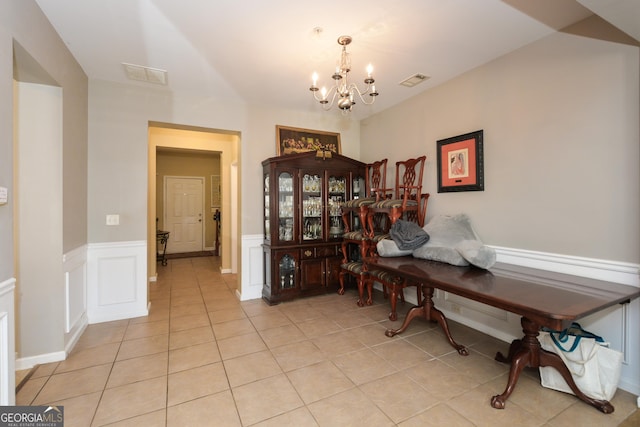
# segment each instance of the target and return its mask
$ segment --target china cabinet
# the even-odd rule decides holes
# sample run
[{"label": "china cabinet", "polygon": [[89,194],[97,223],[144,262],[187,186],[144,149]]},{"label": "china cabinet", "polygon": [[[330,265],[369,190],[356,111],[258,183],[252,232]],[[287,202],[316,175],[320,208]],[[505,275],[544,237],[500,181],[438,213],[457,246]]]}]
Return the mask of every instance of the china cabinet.
[{"label": "china cabinet", "polygon": [[263,298],[271,304],[300,297],[324,293],[338,289],[340,268],[342,257],[341,247],[344,230],[341,207],[344,202],[359,196],[359,191],[364,191],[365,163],[337,154],[318,156],[315,151],[271,158],[263,161],[263,183],[264,205],[263,219],[264,229],[264,242],[263,246],[264,264]]}]

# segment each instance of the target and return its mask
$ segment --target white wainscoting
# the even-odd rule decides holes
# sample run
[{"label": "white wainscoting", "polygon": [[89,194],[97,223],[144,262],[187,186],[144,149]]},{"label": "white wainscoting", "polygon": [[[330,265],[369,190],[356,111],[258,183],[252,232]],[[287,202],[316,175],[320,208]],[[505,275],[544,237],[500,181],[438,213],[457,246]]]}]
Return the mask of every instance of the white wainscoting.
[{"label": "white wainscoting", "polygon": [[0,405],[5,406],[10,406],[15,405],[15,299],[15,277],[0,283]]},{"label": "white wainscoting", "polygon": [[63,264],[65,283],[65,350],[68,354],[73,348],[88,324],[87,309],[87,246],[84,245],[63,255]]},{"label": "white wainscoting", "polygon": [[[640,323],[640,297],[628,304],[615,306],[579,320],[580,324],[586,329],[604,337],[610,343],[611,347],[624,352],[624,358],[619,388],[640,396],[640,335],[637,330]],[[602,280],[636,287],[640,287],[640,265],[602,260],[498,247],[495,247],[498,262],[514,266],[533,268],[545,271]],[[436,290],[434,301],[436,307],[442,311],[446,317],[509,343],[522,337],[522,329],[520,323],[520,316],[464,298],[441,291]],[[405,299],[412,304],[416,304],[416,288],[406,288]]]},{"label": "white wainscoting", "polygon": [[492,246],[496,252],[498,262],[543,270],[613,282],[632,286],[640,287],[640,265],[628,263],[556,254]]},{"label": "white wainscoting", "polygon": [[87,270],[88,274],[87,291],[87,315],[89,324],[144,316],[148,315],[147,281],[146,277],[147,271],[146,259],[147,246],[146,241],[135,241],[131,242],[118,242],[94,244],[88,244],[88,263]]},{"label": "white wainscoting", "polygon": [[241,293],[238,298],[242,301],[261,298],[262,294],[263,280],[263,251],[262,244],[264,240],[263,235],[248,235],[242,236],[242,250]]}]

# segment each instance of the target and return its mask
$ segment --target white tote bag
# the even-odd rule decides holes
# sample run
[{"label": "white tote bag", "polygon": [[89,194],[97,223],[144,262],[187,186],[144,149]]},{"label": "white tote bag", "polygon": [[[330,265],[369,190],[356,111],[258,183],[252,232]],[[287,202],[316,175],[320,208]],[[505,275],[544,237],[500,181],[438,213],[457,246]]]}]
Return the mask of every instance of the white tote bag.
[{"label": "white tote bag", "polygon": [[[558,332],[551,332],[541,331],[539,337],[540,342],[543,349],[558,354],[569,370],[578,388],[588,397],[598,400],[611,400],[617,389],[620,378],[623,356],[621,352],[611,349],[596,339],[584,336],[564,335],[562,343],[558,342]],[[542,386],[567,393],[574,394],[560,373],[554,367],[539,367]],[[555,334],[555,341],[551,334]]]}]

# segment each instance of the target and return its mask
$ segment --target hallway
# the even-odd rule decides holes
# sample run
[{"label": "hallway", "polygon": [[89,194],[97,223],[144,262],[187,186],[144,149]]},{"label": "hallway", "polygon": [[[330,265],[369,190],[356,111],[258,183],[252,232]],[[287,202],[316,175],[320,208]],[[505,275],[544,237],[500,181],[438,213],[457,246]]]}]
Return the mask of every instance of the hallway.
[{"label": "hallway", "polygon": [[388,304],[377,291],[374,306],[360,308],[355,305],[356,293],[351,288],[343,296],[332,294],[270,306],[259,300],[239,302],[235,294],[237,276],[219,274],[219,257],[169,259],[167,266],[158,265],[158,281],[150,286],[151,311],[148,317],[89,325],[67,361],[38,366],[17,395],[17,405],[64,405],[65,427],[110,426],[367,426],[606,426],[617,426],[636,409],[635,395],[619,390],[612,402],[617,410],[606,416],[569,395],[541,388],[536,371],[526,369],[504,411],[489,406],[491,396],[503,392],[509,367],[493,360],[496,350],[506,352],[508,344],[452,322],[451,327],[455,340],[470,347],[470,356],[461,357],[451,348],[436,325],[416,320],[403,335],[387,339],[384,329],[401,323],[387,321]]}]

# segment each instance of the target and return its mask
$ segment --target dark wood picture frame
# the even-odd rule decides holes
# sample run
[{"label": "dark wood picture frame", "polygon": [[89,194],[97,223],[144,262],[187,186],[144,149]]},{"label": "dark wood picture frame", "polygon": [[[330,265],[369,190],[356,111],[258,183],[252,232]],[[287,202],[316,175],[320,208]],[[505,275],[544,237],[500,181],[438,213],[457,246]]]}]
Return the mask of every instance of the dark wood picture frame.
[{"label": "dark wood picture frame", "polygon": [[449,192],[476,191],[484,191],[484,169],[483,146],[483,129],[473,132],[437,141],[438,193]]},{"label": "dark wood picture frame", "polygon": [[337,154],[341,154],[340,134],[338,133],[290,127],[276,125],[276,147],[278,156],[312,151],[329,151]]}]

